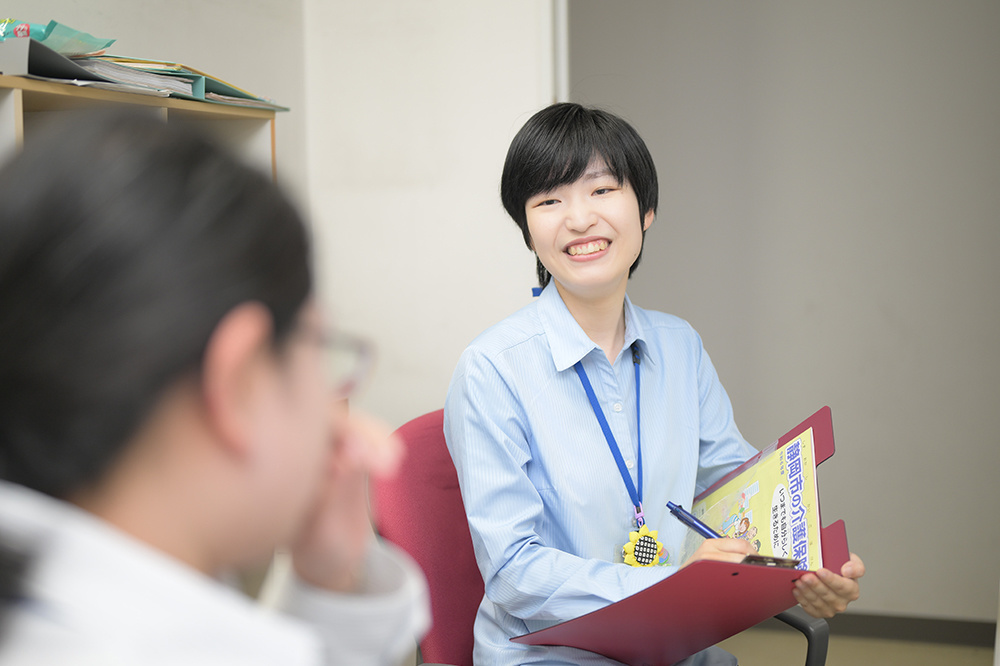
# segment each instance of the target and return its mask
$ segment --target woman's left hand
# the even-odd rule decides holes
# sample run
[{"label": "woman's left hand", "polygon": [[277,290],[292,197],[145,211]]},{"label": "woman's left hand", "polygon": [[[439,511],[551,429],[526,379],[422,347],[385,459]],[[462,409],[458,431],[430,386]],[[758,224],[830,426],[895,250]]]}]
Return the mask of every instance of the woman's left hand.
[{"label": "woman's left hand", "polygon": [[796,582],[793,592],[796,599],[806,612],[815,617],[829,618],[845,610],[850,603],[858,599],[860,595],[859,579],[865,574],[865,565],[856,554],[851,553],[850,560],[844,564],[839,575],[824,568],[806,574]]}]

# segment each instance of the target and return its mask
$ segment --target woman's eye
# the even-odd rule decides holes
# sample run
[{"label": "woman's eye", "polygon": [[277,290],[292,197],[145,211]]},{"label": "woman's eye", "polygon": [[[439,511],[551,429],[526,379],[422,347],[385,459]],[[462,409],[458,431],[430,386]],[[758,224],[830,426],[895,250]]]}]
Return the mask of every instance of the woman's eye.
[{"label": "woman's eye", "polygon": [[615,188],[609,187],[602,187],[604,188],[599,188],[595,190],[594,194],[596,195],[600,195],[607,194],[613,191],[614,191]]},{"label": "woman's eye", "polygon": [[553,205],[559,202],[555,199],[549,199],[538,202],[536,205],[536,207],[546,206]]}]

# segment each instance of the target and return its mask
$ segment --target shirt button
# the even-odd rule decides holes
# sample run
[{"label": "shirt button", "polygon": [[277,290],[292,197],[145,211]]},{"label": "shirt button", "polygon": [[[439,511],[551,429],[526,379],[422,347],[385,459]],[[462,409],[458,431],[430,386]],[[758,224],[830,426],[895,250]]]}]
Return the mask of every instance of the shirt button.
[{"label": "shirt button", "polygon": [[634,462],[631,460],[627,460],[625,464],[628,469],[632,469],[634,466]]},{"label": "shirt button", "polygon": [[615,402],[612,407],[615,412],[621,412],[623,408],[622,404],[619,402]]}]

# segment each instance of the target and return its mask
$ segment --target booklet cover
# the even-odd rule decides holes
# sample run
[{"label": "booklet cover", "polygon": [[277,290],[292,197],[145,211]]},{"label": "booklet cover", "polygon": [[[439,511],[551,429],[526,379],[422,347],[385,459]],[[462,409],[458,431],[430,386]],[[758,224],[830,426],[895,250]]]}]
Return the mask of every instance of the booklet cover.
[{"label": "booklet cover", "polygon": [[[751,542],[761,554],[798,559],[798,570],[815,570],[823,566],[820,538],[820,526],[813,431],[810,427],[779,448],[763,452],[757,462],[703,497],[697,498],[690,512],[725,537],[742,538]],[[704,539],[690,530],[684,543],[681,561],[685,561]]]}]

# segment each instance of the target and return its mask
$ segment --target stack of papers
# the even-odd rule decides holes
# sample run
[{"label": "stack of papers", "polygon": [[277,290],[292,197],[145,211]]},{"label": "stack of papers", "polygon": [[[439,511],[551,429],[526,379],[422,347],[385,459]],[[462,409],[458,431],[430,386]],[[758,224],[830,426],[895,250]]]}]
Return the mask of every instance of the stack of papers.
[{"label": "stack of papers", "polygon": [[174,95],[199,100],[232,105],[275,110],[289,110],[273,101],[253,94],[232,84],[191,67],[179,63],[110,55],[102,55],[75,60],[82,65],[86,62],[100,62],[123,69],[131,69],[138,76],[158,76],[190,80],[192,84],[192,91],[188,93],[172,91]]},{"label": "stack of papers", "polygon": [[174,96],[213,103],[274,110],[289,110],[271,100],[260,97],[215,77],[182,64],[128,57],[104,55],[103,51],[115,41],[95,38],[52,21],[46,27],[8,19],[0,22],[0,73],[125,92],[161,96]]},{"label": "stack of papers", "polygon": [[163,91],[189,96],[193,96],[193,81],[189,78],[155,73],[120,64],[99,58],[76,58],[76,63],[85,69],[102,78],[111,81],[136,86],[144,86]]}]

